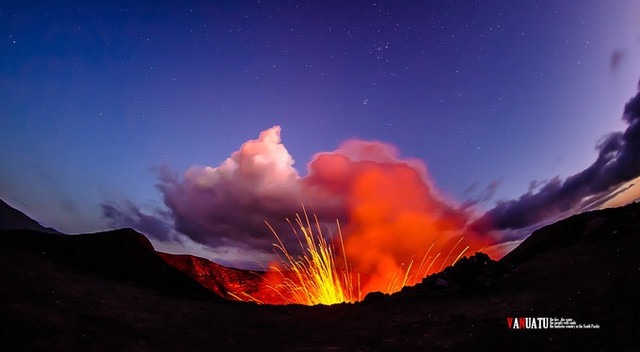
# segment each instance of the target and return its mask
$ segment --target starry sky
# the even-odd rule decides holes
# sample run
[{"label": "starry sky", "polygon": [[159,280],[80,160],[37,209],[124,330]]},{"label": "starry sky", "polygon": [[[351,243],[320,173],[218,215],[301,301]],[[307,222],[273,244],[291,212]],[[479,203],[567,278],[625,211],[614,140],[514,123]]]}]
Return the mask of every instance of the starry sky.
[{"label": "starry sky", "polygon": [[219,165],[243,144],[273,126],[280,125],[282,140],[301,175],[307,174],[307,164],[316,153],[335,150],[345,139],[377,140],[396,146],[401,157],[422,159],[439,191],[460,202],[477,198],[480,209],[489,210],[501,200],[517,199],[537,182],[574,175],[592,164],[599,154],[595,147],[608,133],[625,130],[627,123],[621,119],[625,105],[636,93],[640,69],[640,4],[634,0],[594,1],[375,1],[183,1],[179,2],[115,1],[98,4],[84,1],[0,2],[0,197],[46,225],[71,233],[105,230],[113,224],[105,216],[105,204],[134,204],[142,215],[167,211],[158,182],[160,170],[169,168],[179,174],[195,165]]}]

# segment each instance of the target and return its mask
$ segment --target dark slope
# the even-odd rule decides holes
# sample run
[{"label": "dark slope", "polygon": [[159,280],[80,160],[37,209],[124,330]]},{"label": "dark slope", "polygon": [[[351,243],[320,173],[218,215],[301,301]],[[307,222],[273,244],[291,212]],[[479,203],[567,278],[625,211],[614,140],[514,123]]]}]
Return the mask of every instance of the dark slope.
[{"label": "dark slope", "polygon": [[[546,252],[566,250],[570,247],[585,251],[602,245],[607,248],[614,249],[616,253],[603,252],[603,254],[614,254],[618,258],[617,251],[638,250],[637,237],[640,233],[640,203],[633,203],[623,207],[587,212],[573,216],[537,230],[516,248],[502,258],[502,261],[517,264],[535,260]],[[632,248],[617,248],[621,246],[628,247],[633,244]],[[630,240],[632,243],[625,243]]]},{"label": "dark slope", "polygon": [[23,213],[7,204],[7,203],[0,199],[0,229],[7,230],[27,229],[51,233],[60,233],[54,229],[43,226]]},{"label": "dark slope", "polygon": [[[640,342],[637,332],[638,320],[640,222],[637,205],[578,215],[537,231],[515,251],[497,263],[481,255],[461,261],[441,274],[425,279],[423,283],[391,296],[372,295],[363,303],[310,307],[293,306],[273,307],[228,302],[223,304],[182,287],[181,279],[168,279],[159,268],[163,266],[149,256],[148,243],[128,229],[119,244],[112,244],[109,236],[94,240],[87,236],[86,244],[77,243],[64,250],[66,240],[55,236],[45,247],[39,239],[35,245],[17,232],[0,235],[0,308],[6,327],[0,330],[0,341],[11,350],[165,350],[188,351],[229,350],[489,350],[635,350]],[[600,330],[507,330],[506,317],[561,317],[574,319],[580,323],[600,324]],[[128,263],[117,266],[94,264],[102,261]],[[139,274],[126,273],[133,267],[142,268]],[[141,274],[153,271],[151,283]],[[85,245],[103,249],[89,249]],[[12,239],[2,241],[5,235]]]},{"label": "dark slope", "polygon": [[188,295],[213,296],[211,293],[182,272],[168,264],[160,258],[147,238],[131,228],[112,231],[81,235],[68,235],[44,233],[30,230],[0,230],[0,255],[14,258],[23,255],[36,256],[38,261],[43,261],[60,266],[62,270],[66,270],[141,287],[148,288],[171,294]]},{"label": "dark slope", "polygon": [[[638,300],[640,294],[640,202],[615,209],[606,209],[577,215],[535,231],[528,239],[497,263],[482,255],[459,261],[456,265],[426,279],[418,286],[406,289],[388,300],[397,304],[404,301],[415,303],[422,299],[454,303],[455,316],[473,327],[459,334],[459,341],[453,346],[471,348],[479,342],[492,345],[499,341],[505,346],[520,348],[523,343],[557,349],[561,346],[594,350],[632,350],[640,346],[640,336],[636,333],[640,315]],[[505,331],[507,317],[545,317],[570,318],[580,323],[601,325],[599,330],[573,330]]]}]

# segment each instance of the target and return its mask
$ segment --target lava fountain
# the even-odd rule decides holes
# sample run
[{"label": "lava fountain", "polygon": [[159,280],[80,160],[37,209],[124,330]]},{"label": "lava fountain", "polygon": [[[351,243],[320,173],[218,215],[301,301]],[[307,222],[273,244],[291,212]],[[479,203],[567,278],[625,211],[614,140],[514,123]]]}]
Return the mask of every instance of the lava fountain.
[{"label": "lava fountain", "polygon": [[279,261],[270,265],[267,272],[263,277],[264,281],[263,287],[276,293],[277,301],[265,302],[244,292],[229,294],[234,298],[244,301],[253,301],[259,303],[274,303],[315,305],[320,304],[331,304],[360,301],[359,280],[356,284],[345,255],[340,256],[344,259],[340,262],[338,254],[344,253],[344,242],[339,222],[336,221],[338,235],[337,239],[330,235],[329,242],[323,233],[318,217],[313,213],[314,220],[313,225],[303,205],[303,218],[297,213],[295,221],[302,234],[302,238],[291,221],[287,219],[298,241],[301,252],[299,256],[292,255],[271,225],[265,221],[277,241],[274,245]]},{"label": "lava fountain", "polygon": [[[393,293],[405,286],[417,284],[427,275],[439,271],[464,256],[491,246],[494,239],[467,226],[475,220],[471,211],[448,200],[435,186],[422,160],[401,158],[397,147],[378,141],[348,140],[333,152],[316,153],[307,165],[307,174],[301,177],[293,166],[294,160],[280,140],[280,126],[262,132],[257,140],[247,141],[218,167],[193,167],[186,171],[182,180],[169,176],[164,177],[159,189],[164,192],[165,202],[175,216],[178,229],[197,242],[220,246],[237,243],[252,249],[263,249],[272,242],[279,260],[269,264],[266,273],[260,274],[260,285],[247,288],[247,292],[232,292],[234,298],[265,303],[327,304],[360,300],[369,292]],[[294,213],[299,205],[308,201],[315,204],[311,218],[306,212],[289,222],[298,240],[286,233],[286,224],[270,217]],[[266,217],[274,226],[263,227],[262,222]],[[276,239],[270,242],[269,227]]]},{"label": "lava fountain", "polygon": [[[262,276],[263,282],[261,290],[269,290],[276,294],[269,299],[261,299],[244,292],[230,293],[231,297],[241,301],[251,301],[262,304],[302,304],[306,305],[331,304],[360,301],[368,292],[379,291],[387,293],[397,292],[403,287],[416,284],[429,274],[439,271],[446,265],[454,265],[472,246],[461,235],[443,258],[443,252],[436,252],[436,242],[431,243],[421,256],[419,263],[413,255],[407,263],[402,263],[394,270],[386,268],[382,277],[379,271],[361,273],[354,271],[348,255],[339,222],[336,221],[338,238],[330,234],[329,240],[324,236],[320,222],[314,213],[312,223],[303,205],[303,217],[296,213],[295,222],[302,235],[297,231],[295,226],[287,219],[297,239],[301,251],[301,255],[293,255],[283,243],[276,231],[265,221],[277,241],[273,245],[280,260],[270,265],[267,272]],[[362,278],[367,284],[364,292],[361,285]],[[388,259],[380,255],[381,262]],[[259,296],[270,297],[263,292]],[[358,254],[353,256],[359,258]]]},{"label": "lava fountain", "polygon": [[[376,291],[387,293],[397,292],[405,286],[417,284],[426,276],[453,264],[464,255],[486,250],[494,243],[492,237],[475,231],[468,227],[472,217],[467,211],[453,206],[443,199],[427,177],[426,169],[409,162],[352,160],[345,163],[343,154],[322,155],[313,166],[317,166],[320,162],[343,166],[332,168],[329,176],[336,180],[336,175],[347,174],[347,182],[342,181],[346,216],[344,235],[338,223],[337,237],[323,235],[321,223],[315,213],[311,222],[303,206],[303,216],[296,216],[296,226],[289,222],[298,240],[301,255],[292,255],[272,228],[276,241],[274,245],[280,261],[270,265],[263,278],[264,289],[275,291],[275,299],[260,300],[245,293],[234,293],[235,298],[265,303],[329,304],[358,301],[368,293]],[[363,152],[370,152],[374,144],[362,146]],[[316,177],[326,176],[315,172]],[[494,256],[500,253],[487,253]]]}]

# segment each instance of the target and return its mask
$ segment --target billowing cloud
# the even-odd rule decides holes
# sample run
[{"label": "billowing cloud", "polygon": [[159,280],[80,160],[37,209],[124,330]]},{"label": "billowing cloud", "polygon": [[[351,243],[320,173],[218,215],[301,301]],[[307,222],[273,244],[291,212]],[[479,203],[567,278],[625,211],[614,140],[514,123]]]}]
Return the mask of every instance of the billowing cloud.
[{"label": "billowing cloud", "polygon": [[384,169],[392,167],[404,167],[415,173],[426,186],[431,187],[431,182],[426,168],[422,161],[415,159],[401,159],[397,147],[378,141],[349,140],[342,144],[336,151],[316,154],[308,166],[308,175],[301,180],[301,185],[306,197],[314,202],[315,208],[323,217],[334,218],[345,220],[350,205],[347,201],[350,192],[356,185],[362,175],[374,169]]},{"label": "billowing cloud", "polygon": [[181,178],[165,170],[161,172],[161,183],[157,186],[163,194],[165,203],[173,214],[176,230],[186,235],[195,241],[209,246],[213,248],[231,245],[270,249],[273,238],[264,223],[265,220],[273,221],[276,228],[282,228],[285,217],[290,216],[300,207],[301,202],[306,201],[301,193],[298,173],[293,167],[293,159],[280,140],[280,127],[276,126],[261,133],[258,139],[246,142],[218,167],[194,166],[187,170]]},{"label": "billowing cloud", "polygon": [[[364,166],[362,170],[354,180],[353,185],[347,192],[348,222],[346,228],[345,251],[354,270],[360,273],[365,273],[369,276],[363,283],[363,291],[368,292],[374,291],[391,292],[398,288],[389,288],[389,278],[400,273],[413,262],[417,267],[421,262],[433,260],[436,265],[430,273],[452,263],[455,256],[468,250],[470,254],[493,243],[491,239],[466,229],[471,214],[451,206],[443,200],[430,182],[426,182],[419,170],[424,171],[424,168],[416,169],[406,164],[383,164],[373,163]],[[414,284],[425,275],[420,274],[417,278],[410,278],[409,284]]]},{"label": "billowing cloud", "polygon": [[419,262],[431,252],[431,258],[441,255],[434,270],[449,260],[447,253],[455,250],[456,244],[460,245],[454,255],[458,254],[466,248],[472,253],[491,244],[492,239],[467,229],[471,214],[444,200],[430,179],[427,169],[422,160],[400,159],[397,148],[381,142],[349,141],[333,152],[317,154],[309,166],[309,174],[302,181],[307,194],[313,195],[324,194],[326,199],[340,200],[337,209],[344,209],[346,222],[343,231],[345,235],[345,251],[351,266],[357,272],[367,274],[362,278],[363,292],[390,290],[389,278],[399,273],[413,261]]},{"label": "billowing cloud", "polygon": [[194,166],[187,170],[181,177],[166,170],[161,172],[160,190],[175,222],[175,229],[192,240],[212,248],[235,247],[249,249],[271,250],[275,238],[264,223],[267,219],[290,248],[297,248],[297,242],[286,219],[301,211],[301,204],[309,204],[324,226],[332,226],[337,218],[343,225],[347,254],[357,271],[375,274],[396,270],[415,256],[423,254],[432,244],[439,251],[447,250],[464,234],[466,243],[478,249],[491,241],[465,229],[471,217],[465,211],[457,209],[442,198],[432,183],[425,165],[419,160],[400,158],[398,150],[394,146],[377,141],[351,140],[343,143],[336,151],[316,154],[307,166],[307,175],[301,177],[293,166],[294,161],[282,142],[280,136],[281,128],[276,126],[261,133],[258,139],[246,142],[218,167]]},{"label": "billowing cloud", "polygon": [[628,125],[625,131],[613,133],[605,137],[597,145],[598,157],[595,162],[582,171],[562,180],[557,177],[549,181],[536,191],[532,189],[515,200],[499,202],[494,208],[489,211],[474,224],[474,228],[515,229],[519,229],[534,225],[542,221],[572,214],[583,210],[592,208],[613,192],[623,183],[640,176],[640,92],[625,105],[623,119]]}]

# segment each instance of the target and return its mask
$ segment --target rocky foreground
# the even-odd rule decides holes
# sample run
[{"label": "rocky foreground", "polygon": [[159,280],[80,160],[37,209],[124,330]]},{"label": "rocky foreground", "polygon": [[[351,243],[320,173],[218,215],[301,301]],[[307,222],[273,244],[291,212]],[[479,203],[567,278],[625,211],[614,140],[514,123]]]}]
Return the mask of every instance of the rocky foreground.
[{"label": "rocky foreground", "polygon": [[[496,263],[481,253],[460,261],[453,267],[427,278],[420,284],[393,295],[371,294],[361,303],[330,306],[261,306],[250,303],[230,302],[219,297],[214,286],[205,288],[183,270],[178,270],[155,252],[146,238],[132,230],[121,230],[89,235],[70,236],[33,230],[5,230],[0,233],[0,309],[3,327],[0,331],[0,344],[4,350],[166,350],[189,351],[232,350],[405,350],[635,350],[640,342],[637,332],[639,312],[640,278],[640,203],[624,207],[581,214],[538,230],[512,252]],[[507,319],[516,317],[570,318],[577,323],[599,325],[599,329],[511,329]]]}]

